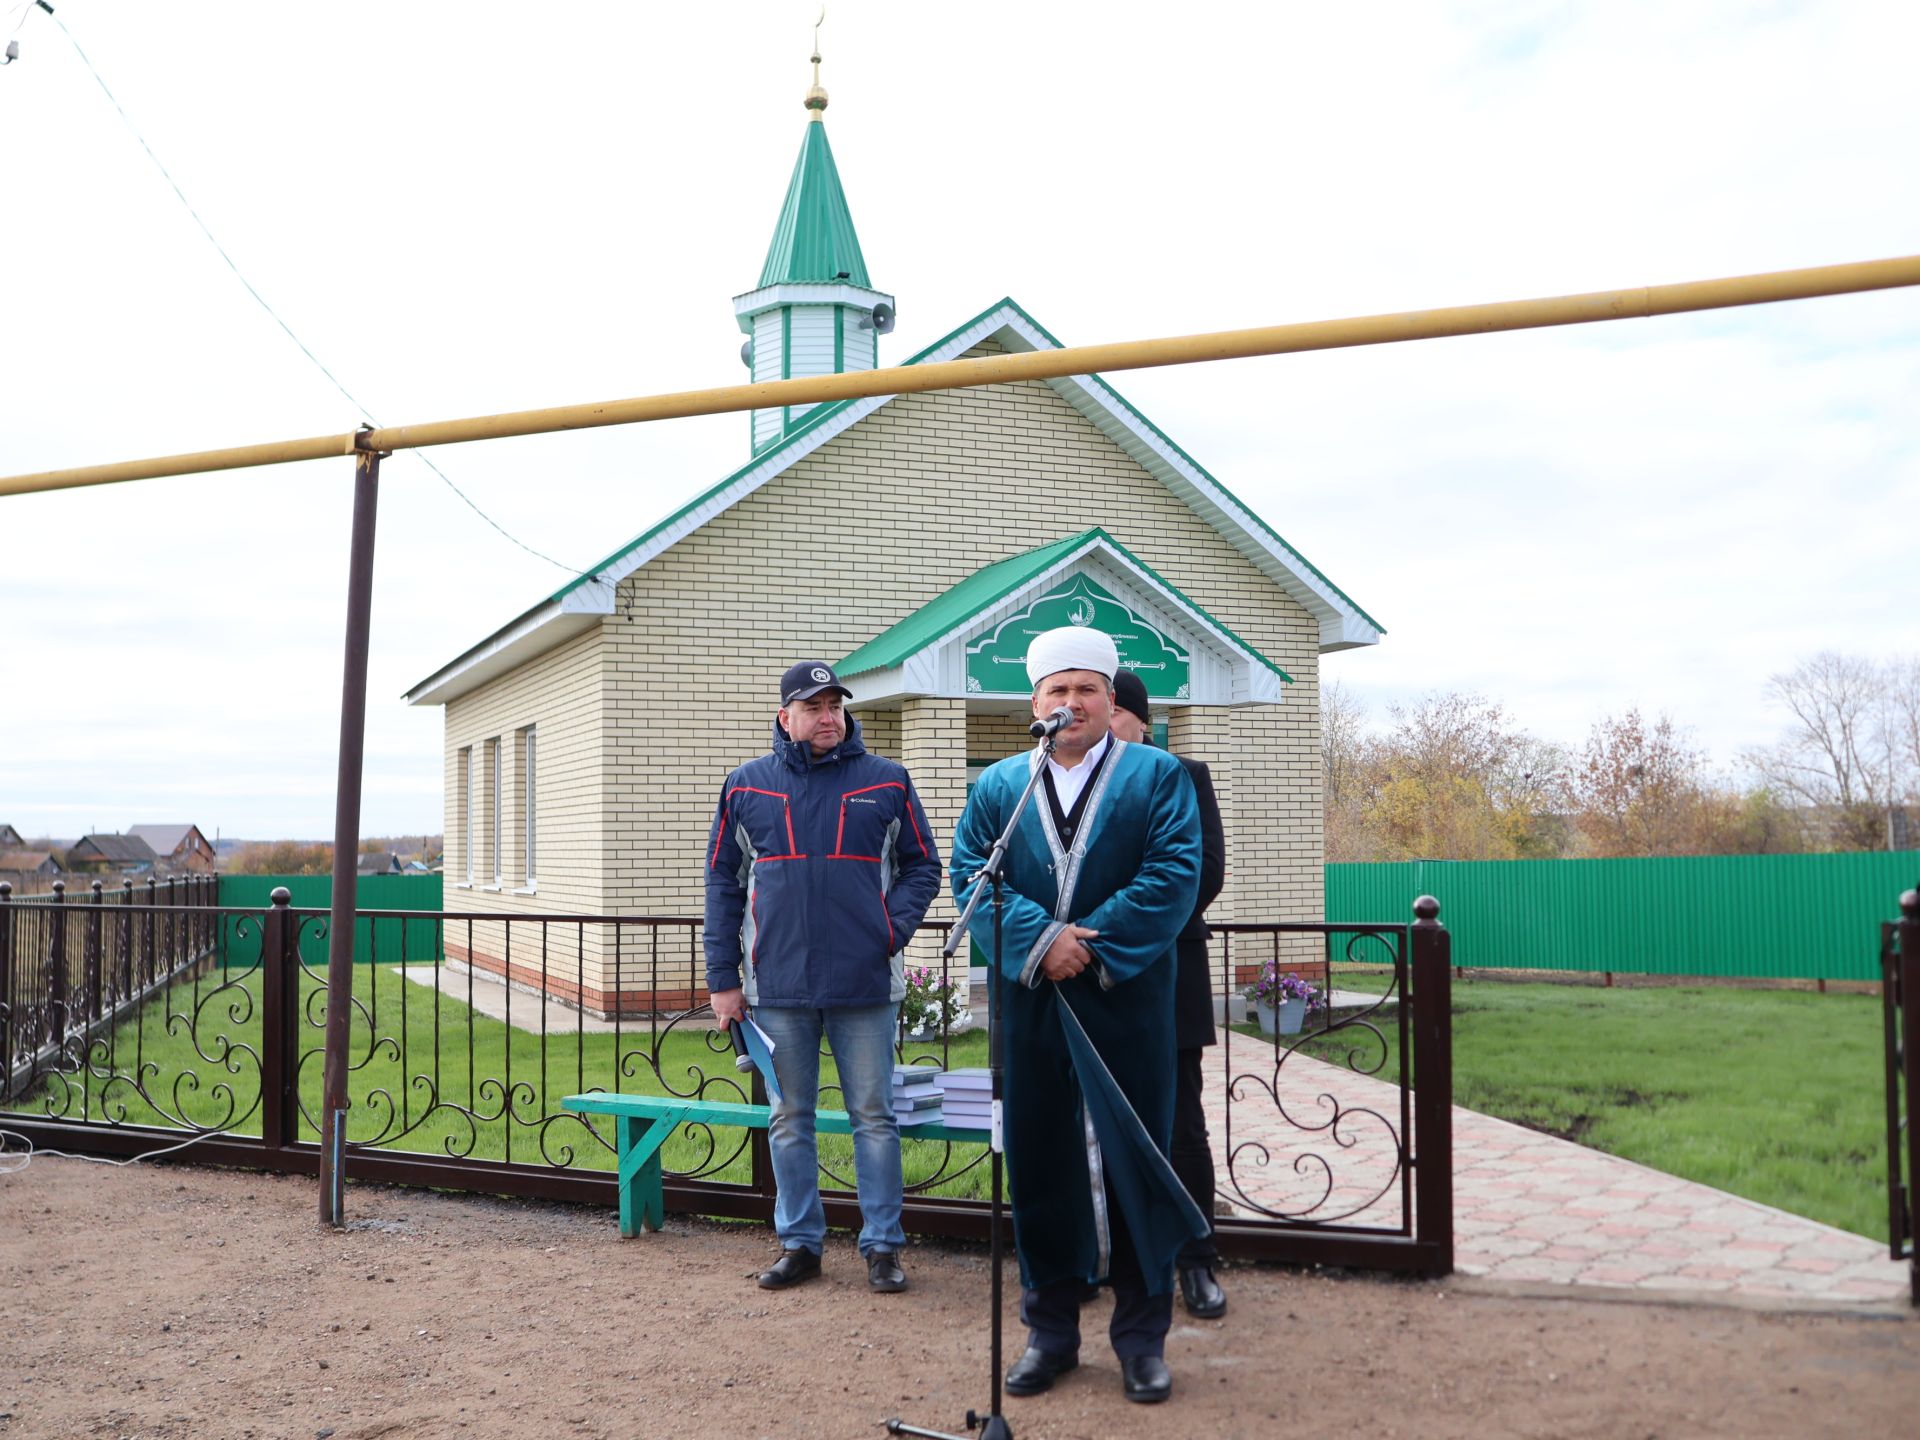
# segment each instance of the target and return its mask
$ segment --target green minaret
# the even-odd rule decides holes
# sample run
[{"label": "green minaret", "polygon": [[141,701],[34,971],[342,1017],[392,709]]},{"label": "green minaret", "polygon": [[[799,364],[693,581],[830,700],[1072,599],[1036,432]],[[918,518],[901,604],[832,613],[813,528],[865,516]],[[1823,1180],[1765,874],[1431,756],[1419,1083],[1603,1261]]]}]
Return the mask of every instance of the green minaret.
[{"label": "green minaret", "polygon": [[[878,336],[893,328],[894,297],[873,290],[824,126],[828,95],[819,82],[820,54],[813,55],[814,82],[805,99],[809,122],[757,288],[734,299],[738,323],[748,337],[741,354],[756,381],[840,373],[876,368]],[[752,415],[752,440],[755,453],[777,442],[802,423],[811,406],[755,411]]]}]

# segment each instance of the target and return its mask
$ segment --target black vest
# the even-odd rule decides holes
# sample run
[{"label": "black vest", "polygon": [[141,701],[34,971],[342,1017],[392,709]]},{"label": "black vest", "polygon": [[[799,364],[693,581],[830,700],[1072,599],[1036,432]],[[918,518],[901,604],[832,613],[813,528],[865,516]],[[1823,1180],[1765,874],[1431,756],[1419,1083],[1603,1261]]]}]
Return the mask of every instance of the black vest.
[{"label": "black vest", "polygon": [[1071,849],[1090,797],[1098,781],[1101,771],[1114,752],[1116,745],[1110,739],[1105,749],[1081,788],[1071,811],[1062,811],[1050,767],[1043,770],[1043,779],[1047,802],[1051,812],[1053,823],[1063,849]]}]

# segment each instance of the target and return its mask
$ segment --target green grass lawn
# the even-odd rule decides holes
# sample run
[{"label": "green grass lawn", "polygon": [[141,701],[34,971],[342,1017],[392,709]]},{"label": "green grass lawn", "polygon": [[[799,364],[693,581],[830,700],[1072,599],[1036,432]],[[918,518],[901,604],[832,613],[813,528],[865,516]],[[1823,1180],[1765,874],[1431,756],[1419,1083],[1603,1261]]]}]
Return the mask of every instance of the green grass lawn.
[{"label": "green grass lawn", "polygon": [[[1468,980],[1453,984],[1455,1101],[1468,1108],[1556,1133],[1610,1153],[1876,1239],[1886,1236],[1886,1169],[1880,999],[1870,996],[1715,988],[1613,988]],[[1305,1052],[1339,1063],[1352,1043],[1334,1035],[1304,1043]],[[1397,1028],[1383,1025],[1391,1053],[1382,1076],[1397,1075]],[[1339,988],[1379,990],[1378,977],[1340,977]]]},{"label": "green grass lawn", "polygon": [[[560,1109],[563,1096],[593,1089],[629,1093],[703,1093],[706,1099],[745,1101],[747,1077],[736,1074],[732,1049],[710,1049],[710,1026],[685,1023],[661,1034],[644,1021],[618,1035],[557,1030],[544,1037],[467,1010],[454,980],[442,995],[379,966],[355,968],[348,1139],[402,1150],[611,1170],[614,1166],[612,1121],[604,1117],[576,1117]],[[55,1081],[20,1103],[21,1109],[117,1119],[134,1124],[221,1126],[243,1135],[260,1135],[258,972],[212,973],[175,989],[113,1032],[110,1050],[99,1047],[84,1090]],[[665,1167],[715,1181],[750,1183],[744,1129],[682,1129],[665,1147]],[[985,1198],[989,1171],[983,1162],[959,1173],[986,1148],[924,1141],[904,1145],[905,1181],[914,1186],[944,1171],[951,1177],[926,1193]],[[299,1139],[316,1143],[322,1062],[316,980],[303,970],[298,1083],[304,1107]],[[852,1138],[821,1136],[822,1161],[852,1184]],[[944,1062],[954,1067],[985,1065],[984,1034],[956,1037]],[[940,1057],[939,1046],[914,1044],[907,1058]],[[822,1058],[822,1088],[837,1083],[831,1057]]]}]

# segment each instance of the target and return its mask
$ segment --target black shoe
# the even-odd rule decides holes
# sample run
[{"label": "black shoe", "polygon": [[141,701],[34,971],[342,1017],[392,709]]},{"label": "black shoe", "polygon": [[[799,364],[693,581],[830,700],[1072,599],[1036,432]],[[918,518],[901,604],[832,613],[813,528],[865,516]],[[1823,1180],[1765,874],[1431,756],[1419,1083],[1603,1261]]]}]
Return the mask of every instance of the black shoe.
[{"label": "black shoe", "polygon": [[908,1281],[899,1263],[896,1253],[890,1250],[876,1249],[867,1256],[870,1289],[877,1292],[889,1293],[903,1291],[908,1288]]},{"label": "black shoe", "polygon": [[1180,1290],[1186,1310],[1195,1318],[1218,1319],[1224,1315],[1227,1303],[1224,1292],[1207,1264],[1181,1267],[1179,1275]]},{"label": "black shoe", "polygon": [[1028,1396],[1042,1393],[1049,1389],[1057,1377],[1076,1368],[1078,1363],[1077,1355],[1053,1355],[1030,1346],[1006,1373],[1004,1387],[1007,1393],[1016,1396]]},{"label": "black shoe", "polygon": [[1170,1396],[1172,1384],[1170,1372],[1160,1356],[1139,1356],[1120,1360],[1125,1398],[1131,1402],[1147,1404],[1165,1401]]},{"label": "black shoe", "polygon": [[787,1288],[818,1277],[821,1273],[820,1255],[804,1248],[784,1250],[779,1261],[758,1276],[760,1288],[775,1289]]}]

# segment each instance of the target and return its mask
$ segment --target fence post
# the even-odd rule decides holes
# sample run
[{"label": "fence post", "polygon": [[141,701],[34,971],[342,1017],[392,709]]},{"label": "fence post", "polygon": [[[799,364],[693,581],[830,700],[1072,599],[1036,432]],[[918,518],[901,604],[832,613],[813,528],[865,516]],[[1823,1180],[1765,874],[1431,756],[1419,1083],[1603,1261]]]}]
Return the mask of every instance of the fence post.
[{"label": "fence post", "polygon": [[1439,920],[1440,903],[1430,895],[1423,895],[1414,903],[1415,921],[1411,928],[1414,1067],[1414,1171],[1417,1238],[1437,1247],[1433,1275],[1449,1274],[1454,1268],[1452,1146],[1452,1096],[1450,935]]},{"label": "fence post", "polygon": [[[1908,1214],[1913,1215],[1916,1202],[1915,1176],[1920,1176],[1920,1115],[1916,1115],[1916,1097],[1920,1097],[1920,887],[1903,892],[1900,898],[1901,919],[1898,923],[1901,1036],[1906,1101],[1907,1193]],[[1910,1303],[1920,1307],[1920,1233],[1910,1239]]]},{"label": "fence post", "polygon": [[297,1138],[298,1106],[293,1084],[297,1069],[297,1020],[299,1001],[289,889],[281,885],[272,891],[270,908],[263,917],[261,949],[262,985],[262,1045],[261,1066],[263,1143],[269,1151],[290,1147]]},{"label": "fence post", "polygon": [[134,981],[134,954],[133,880],[128,875],[122,882],[122,928],[120,990],[122,999],[130,999],[136,993]]},{"label": "fence post", "polygon": [[65,881],[57,879],[52,883],[53,903],[49,913],[49,947],[46,959],[46,982],[44,988],[53,1043],[56,1048],[64,1046],[68,989],[66,961],[66,932]]},{"label": "fence post", "polygon": [[160,902],[154,884],[154,877],[148,876],[146,880],[146,924],[141,926],[146,936],[146,983],[151,986],[159,972],[159,963],[153,953],[159,933],[159,912],[153,908]]},{"label": "fence post", "polygon": [[11,1097],[14,1024],[13,1011],[13,980],[15,941],[14,912],[11,881],[0,880],[0,1101]]},{"label": "fence post", "polygon": [[84,940],[84,955],[86,994],[86,1016],[89,1022],[97,1022],[102,1014],[102,959],[104,938],[103,931],[103,882],[96,877],[90,883],[91,893]]}]

